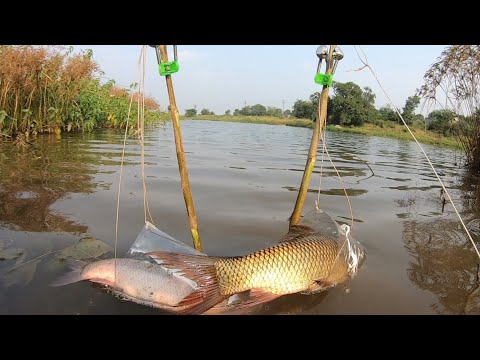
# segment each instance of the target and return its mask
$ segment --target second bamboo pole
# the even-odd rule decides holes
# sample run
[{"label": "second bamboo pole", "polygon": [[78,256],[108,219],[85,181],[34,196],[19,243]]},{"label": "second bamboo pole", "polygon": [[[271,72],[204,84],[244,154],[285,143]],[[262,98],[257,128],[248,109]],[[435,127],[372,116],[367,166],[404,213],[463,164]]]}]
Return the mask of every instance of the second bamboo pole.
[{"label": "second bamboo pole", "polygon": [[[170,112],[172,120],[176,149],[178,163],[181,181],[182,192],[184,197],[189,221],[190,229],[195,249],[201,252],[202,248],[200,238],[194,204],[191,192],[182,140],[179,115],[176,103],[171,75],[167,75],[165,76],[170,105]],[[168,57],[166,45],[159,45],[159,49],[164,63],[168,61]]]},{"label": "second bamboo pole", "polygon": [[[315,126],[312,137],[309,151],[307,161],[303,175],[301,184],[293,212],[290,218],[290,226],[295,225],[299,222],[307,193],[312,173],[315,166],[320,135],[322,130],[323,125],[326,119],[327,111],[327,107],[329,96],[329,91],[330,87],[325,85],[322,90],[321,96],[319,97],[318,112],[317,120]],[[333,52],[337,45],[331,45],[329,51],[327,61],[326,74],[332,74],[333,66]]]}]

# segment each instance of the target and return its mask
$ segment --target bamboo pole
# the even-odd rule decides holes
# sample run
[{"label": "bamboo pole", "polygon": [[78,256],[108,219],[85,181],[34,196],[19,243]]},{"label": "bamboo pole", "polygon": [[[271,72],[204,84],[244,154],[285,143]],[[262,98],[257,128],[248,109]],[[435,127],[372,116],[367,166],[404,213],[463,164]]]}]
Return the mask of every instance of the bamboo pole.
[{"label": "bamboo pole", "polygon": [[[167,75],[165,76],[168,93],[170,105],[170,112],[172,120],[174,133],[177,157],[181,181],[181,185],[187,211],[191,233],[195,249],[202,252],[202,249],[195,210],[189,182],[187,169],[182,140],[179,115],[176,103],[171,75]],[[159,45],[159,49],[164,63],[168,61],[168,57],[166,45]]]},{"label": "bamboo pole", "polygon": [[[290,218],[290,226],[295,225],[299,222],[307,193],[312,173],[316,162],[318,145],[320,136],[327,114],[327,107],[329,92],[329,86],[324,85],[318,101],[318,115],[312,137],[307,160],[294,210]],[[333,64],[332,54],[337,45],[331,45],[327,59],[326,74],[332,74]]]}]

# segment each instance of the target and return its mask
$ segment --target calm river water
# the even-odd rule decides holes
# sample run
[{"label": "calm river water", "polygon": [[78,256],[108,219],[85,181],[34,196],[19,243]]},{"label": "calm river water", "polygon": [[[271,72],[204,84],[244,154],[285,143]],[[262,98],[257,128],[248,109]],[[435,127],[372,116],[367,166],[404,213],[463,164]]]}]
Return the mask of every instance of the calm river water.
[{"label": "calm river water", "polygon": [[[354,218],[353,236],[367,248],[368,258],[358,274],[349,284],[315,296],[293,295],[276,299],[263,313],[284,314],[450,314],[473,313],[480,311],[476,256],[450,206],[446,204],[443,214],[439,185],[415,143],[350,134],[328,133],[327,138],[330,153],[345,183],[352,203]],[[160,314],[158,310],[118,299],[89,281],[56,288],[47,285],[63,271],[54,265],[55,254],[46,256],[28,266],[13,278],[5,272],[18,263],[72,244],[85,237],[92,236],[109,244],[114,245],[116,199],[123,139],[122,134],[107,131],[94,134],[63,134],[60,140],[53,136],[39,137],[31,148],[24,150],[12,147],[11,143],[0,142],[0,247],[27,249],[21,258],[0,261],[0,314]],[[275,243],[288,231],[288,218],[292,212],[305,163],[312,130],[295,127],[203,121],[182,121],[182,129],[190,178],[204,251],[210,255],[241,255]],[[185,243],[191,244],[188,223],[180,185],[171,124],[147,130],[145,142],[146,172],[150,209],[155,225]],[[144,223],[139,141],[130,138],[127,143],[120,209],[119,252],[122,256],[132,244]],[[424,146],[465,219],[471,221],[479,216],[477,181],[464,174],[458,152],[431,146]],[[330,163],[324,162],[320,207],[338,221],[349,223],[350,215],[341,184]],[[318,160],[303,213],[314,208],[319,182],[320,162]]]}]

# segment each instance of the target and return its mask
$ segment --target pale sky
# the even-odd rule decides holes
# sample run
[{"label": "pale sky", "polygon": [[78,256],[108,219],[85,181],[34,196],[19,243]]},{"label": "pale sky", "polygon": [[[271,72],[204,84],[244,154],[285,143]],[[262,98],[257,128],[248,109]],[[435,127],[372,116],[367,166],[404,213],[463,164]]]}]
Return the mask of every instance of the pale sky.
[{"label": "pale sky", "polygon": [[[173,76],[177,104],[182,115],[187,108],[196,107],[198,111],[205,107],[221,115],[228,109],[242,108],[245,104],[250,105],[259,104],[282,108],[282,100],[286,101],[285,110],[291,108],[297,99],[308,99],[309,95],[322,89],[313,81],[318,63],[316,52],[317,45],[228,45],[178,45],[178,52],[180,71]],[[402,108],[408,96],[414,95],[415,91],[422,83],[425,72],[447,45],[361,45],[371,65],[396,106]],[[121,86],[127,87],[134,82],[139,82],[139,71],[138,62],[141,46],[125,45],[82,45],[73,47],[77,50],[84,49],[92,49],[94,58],[98,62],[106,77],[113,79]],[[352,45],[339,45],[346,56],[338,65],[334,80],[341,82],[353,81],[362,87],[367,86],[371,87],[376,95],[376,107],[380,108],[388,103],[372,75],[367,69],[359,72],[352,71],[362,66]],[[166,109],[168,102],[165,81],[158,73],[156,56],[153,48],[147,47],[146,93],[159,101],[162,109]],[[168,46],[169,58],[173,58],[173,46]]]}]

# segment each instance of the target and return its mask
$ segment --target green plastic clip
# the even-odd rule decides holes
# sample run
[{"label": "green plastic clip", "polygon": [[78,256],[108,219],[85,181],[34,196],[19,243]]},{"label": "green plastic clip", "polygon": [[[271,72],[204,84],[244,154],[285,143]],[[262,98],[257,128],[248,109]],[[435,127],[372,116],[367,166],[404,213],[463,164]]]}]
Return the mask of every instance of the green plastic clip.
[{"label": "green plastic clip", "polygon": [[314,82],[321,85],[330,87],[332,85],[333,81],[333,74],[327,75],[329,74],[322,74],[318,73],[315,75]]},{"label": "green plastic clip", "polygon": [[166,62],[161,62],[159,65],[159,72],[161,76],[170,75],[179,71],[179,65],[178,61],[174,60],[176,61]]}]

